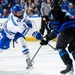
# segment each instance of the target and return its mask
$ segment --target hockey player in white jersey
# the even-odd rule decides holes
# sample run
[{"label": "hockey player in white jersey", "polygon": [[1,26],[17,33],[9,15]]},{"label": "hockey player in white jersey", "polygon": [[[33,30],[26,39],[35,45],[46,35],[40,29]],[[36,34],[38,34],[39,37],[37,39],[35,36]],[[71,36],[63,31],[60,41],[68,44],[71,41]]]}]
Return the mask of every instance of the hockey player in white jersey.
[{"label": "hockey player in white jersey", "polygon": [[[9,14],[8,19],[5,23],[2,29],[2,38],[0,40],[0,50],[5,50],[9,48],[10,48],[10,43],[13,38],[15,40],[13,41],[20,43],[21,44],[23,49],[22,52],[25,56],[26,54],[26,61],[27,65],[31,66],[34,64],[30,63],[32,64],[28,64],[30,61],[30,57],[29,50],[26,44],[26,42],[24,38],[26,34],[29,30],[30,29],[33,27],[32,24],[32,23],[29,18],[25,12],[22,12],[22,10],[21,6],[17,5],[14,5],[12,8],[10,15]],[[36,37],[38,40],[42,38],[40,38],[41,36],[41,34],[37,31],[35,31],[35,33],[34,31],[32,35]]]}]

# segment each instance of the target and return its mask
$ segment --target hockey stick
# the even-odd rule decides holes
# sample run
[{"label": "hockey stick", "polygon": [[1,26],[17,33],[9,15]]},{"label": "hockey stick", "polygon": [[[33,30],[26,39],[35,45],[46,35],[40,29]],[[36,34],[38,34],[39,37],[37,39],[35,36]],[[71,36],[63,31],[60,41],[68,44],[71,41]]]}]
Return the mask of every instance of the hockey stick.
[{"label": "hockey stick", "polygon": [[[30,67],[30,64],[33,60],[39,51],[42,46],[41,44],[40,46],[33,57],[32,58],[31,60],[28,64],[26,68],[27,69],[31,68]],[[55,48],[49,44],[48,44],[52,49],[56,50],[56,48]]]},{"label": "hockey stick", "polygon": [[12,40],[13,44],[13,48],[15,48],[15,44],[14,39]]},{"label": "hockey stick", "polygon": [[48,43],[48,44],[52,49],[56,50],[56,48],[55,48],[51,45]]},{"label": "hockey stick", "polygon": [[33,60],[39,51],[42,46],[41,44],[40,46],[33,57],[32,58],[30,62],[28,64],[26,68],[27,69],[31,68],[30,67],[30,64]]},{"label": "hockey stick", "polygon": [[[55,48],[51,45],[48,43],[48,44],[52,49],[56,50],[56,48]],[[43,40],[45,37],[44,35]]]}]

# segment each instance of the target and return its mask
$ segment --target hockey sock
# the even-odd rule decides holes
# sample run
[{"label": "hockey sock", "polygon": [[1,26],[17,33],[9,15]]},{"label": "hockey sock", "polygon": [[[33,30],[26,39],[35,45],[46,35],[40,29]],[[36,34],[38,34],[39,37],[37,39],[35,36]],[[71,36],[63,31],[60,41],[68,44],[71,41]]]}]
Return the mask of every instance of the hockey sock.
[{"label": "hockey sock", "polygon": [[62,60],[66,66],[66,69],[63,70],[59,73],[65,74],[72,70],[73,68],[72,60],[69,56],[68,52],[64,49],[59,49],[59,54]]}]

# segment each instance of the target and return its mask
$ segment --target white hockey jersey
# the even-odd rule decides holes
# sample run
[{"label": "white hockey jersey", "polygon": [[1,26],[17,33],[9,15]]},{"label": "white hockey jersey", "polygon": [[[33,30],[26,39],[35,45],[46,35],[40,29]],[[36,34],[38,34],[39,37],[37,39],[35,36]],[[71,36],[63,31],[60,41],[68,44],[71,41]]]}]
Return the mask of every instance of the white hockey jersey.
[{"label": "white hockey jersey", "polygon": [[30,28],[26,25],[26,21],[29,20],[30,20],[26,13],[23,13],[23,17],[22,18],[18,18],[11,13],[8,18],[8,19],[5,23],[3,27],[4,31],[5,31],[8,38],[10,39],[14,39],[15,34],[18,32],[22,34],[23,35],[25,35]]}]

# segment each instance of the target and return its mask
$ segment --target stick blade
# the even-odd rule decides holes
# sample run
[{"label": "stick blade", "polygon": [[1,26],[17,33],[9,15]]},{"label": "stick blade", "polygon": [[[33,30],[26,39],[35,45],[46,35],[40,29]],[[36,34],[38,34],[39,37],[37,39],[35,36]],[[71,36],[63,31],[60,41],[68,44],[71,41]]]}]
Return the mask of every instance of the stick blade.
[{"label": "stick blade", "polygon": [[27,69],[33,69],[35,67],[31,66],[28,65],[26,68]]},{"label": "stick blade", "polygon": [[30,67],[31,66],[27,66],[26,69],[29,69]]}]

